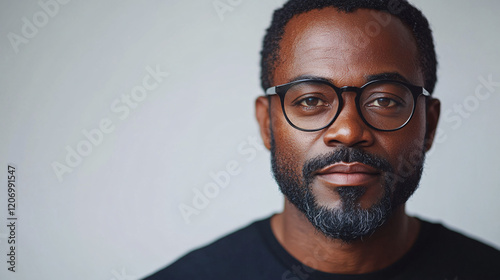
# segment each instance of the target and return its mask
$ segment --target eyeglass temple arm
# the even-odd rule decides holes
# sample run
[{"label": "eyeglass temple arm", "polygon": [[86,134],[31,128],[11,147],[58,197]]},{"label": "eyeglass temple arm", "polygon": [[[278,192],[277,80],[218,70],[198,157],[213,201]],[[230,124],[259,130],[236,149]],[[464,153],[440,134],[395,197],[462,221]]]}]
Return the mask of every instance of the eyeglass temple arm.
[{"label": "eyeglass temple arm", "polygon": [[271,87],[267,89],[265,93],[266,95],[270,95],[277,94],[275,85],[274,87]]},{"label": "eyeglass temple arm", "polygon": [[424,96],[428,96],[428,97],[432,95],[424,88],[422,88],[422,93]]}]

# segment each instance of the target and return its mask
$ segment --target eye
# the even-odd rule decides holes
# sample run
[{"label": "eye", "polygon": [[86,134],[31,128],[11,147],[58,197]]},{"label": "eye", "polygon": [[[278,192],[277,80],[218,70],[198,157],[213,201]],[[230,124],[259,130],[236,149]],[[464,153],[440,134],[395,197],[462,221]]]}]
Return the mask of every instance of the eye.
[{"label": "eye", "polygon": [[374,107],[387,108],[391,108],[399,105],[399,103],[394,100],[390,98],[378,98],[374,100],[373,100],[371,104],[368,104],[369,107]]},{"label": "eye", "polygon": [[303,99],[302,99],[297,102],[300,106],[307,107],[311,107],[326,106],[326,103],[322,100],[320,98],[312,97],[308,97]]}]

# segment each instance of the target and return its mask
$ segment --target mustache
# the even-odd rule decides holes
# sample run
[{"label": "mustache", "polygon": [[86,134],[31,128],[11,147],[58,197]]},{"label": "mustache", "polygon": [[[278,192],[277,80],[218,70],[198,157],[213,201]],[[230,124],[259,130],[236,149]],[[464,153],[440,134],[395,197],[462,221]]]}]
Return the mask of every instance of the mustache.
[{"label": "mustache", "polygon": [[343,146],[327,154],[320,155],[307,161],[304,165],[302,170],[305,181],[310,182],[314,176],[314,173],[330,165],[340,162],[350,163],[357,162],[370,166],[382,172],[393,172],[393,169],[389,162],[384,158],[371,154],[360,149],[347,147]]}]

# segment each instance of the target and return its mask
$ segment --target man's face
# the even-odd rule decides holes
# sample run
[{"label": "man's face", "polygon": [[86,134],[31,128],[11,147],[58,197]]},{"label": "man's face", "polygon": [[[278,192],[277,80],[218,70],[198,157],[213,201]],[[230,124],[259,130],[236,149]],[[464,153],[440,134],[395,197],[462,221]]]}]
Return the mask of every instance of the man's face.
[{"label": "man's face", "polygon": [[[425,150],[430,148],[439,113],[439,101],[433,100],[426,111],[424,96],[419,97],[414,115],[409,123],[401,129],[393,132],[381,132],[368,127],[360,117],[356,108],[354,92],[343,92],[344,103],[341,113],[331,126],[316,132],[304,132],[291,127],[284,117],[278,96],[272,96],[270,104],[263,98],[257,100],[257,115],[266,147],[271,148],[273,171],[281,190],[294,205],[305,214],[313,224],[327,236],[349,241],[371,233],[386,220],[392,210],[405,203],[419,183]],[[285,84],[301,77],[317,77],[326,79],[338,87],[349,86],[361,86],[377,75],[399,76],[415,85],[423,86],[423,76],[418,63],[418,55],[415,41],[407,27],[398,18],[392,17],[386,26],[372,26],[377,22],[373,16],[374,11],[361,9],[353,13],[341,13],[331,7],[320,10],[314,10],[294,17],[287,25],[280,46],[279,60],[273,78],[273,85]],[[270,115],[266,119],[267,106],[271,106]],[[363,35],[364,41],[360,40],[360,32],[371,31]]]}]

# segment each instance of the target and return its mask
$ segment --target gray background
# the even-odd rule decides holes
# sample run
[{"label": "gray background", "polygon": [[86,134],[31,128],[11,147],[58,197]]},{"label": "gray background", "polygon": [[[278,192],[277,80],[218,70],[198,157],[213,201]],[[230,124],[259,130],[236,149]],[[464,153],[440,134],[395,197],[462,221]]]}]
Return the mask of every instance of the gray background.
[{"label": "gray background", "polygon": [[[0,194],[0,279],[135,279],[150,273],[192,249],[259,218],[263,218],[282,209],[283,200],[271,176],[268,152],[250,144],[253,136],[261,143],[253,113],[253,101],[262,92],[259,86],[259,53],[264,30],[269,25],[272,11],[285,1],[220,0],[231,8],[219,16],[212,0],[184,1],[124,1],[70,0],[44,22],[43,9],[37,1],[5,1],[0,2],[0,120],[0,180],[2,186],[7,186],[7,164],[17,165],[17,273],[7,272],[7,189],[3,187]],[[439,127],[440,135],[428,157],[421,187],[408,203],[409,212],[432,221],[438,221],[500,248],[500,175],[499,150],[500,86],[492,86],[489,96],[479,101],[474,92],[481,84],[481,77],[500,83],[499,2],[493,0],[471,1],[447,1],[413,0],[428,17],[434,30],[439,58],[439,83],[434,94],[442,100],[442,119]],[[115,130],[105,134],[84,158],[59,180],[51,165],[55,162],[64,164],[68,146],[74,149],[86,139],[81,130],[96,130],[103,119],[109,119]],[[191,205],[197,191],[215,181],[209,174],[225,170],[228,164],[238,164],[238,174],[230,175],[228,184],[208,199],[208,205],[186,221],[179,210],[180,204]],[[111,105],[125,106],[120,100],[143,82],[148,66],[170,73],[125,115],[112,110]],[[24,16],[32,24],[34,15],[40,27],[27,38],[22,32]],[[16,34],[24,39],[15,49],[8,34]],[[466,114],[461,115],[453,109],[465,103]]]}]

